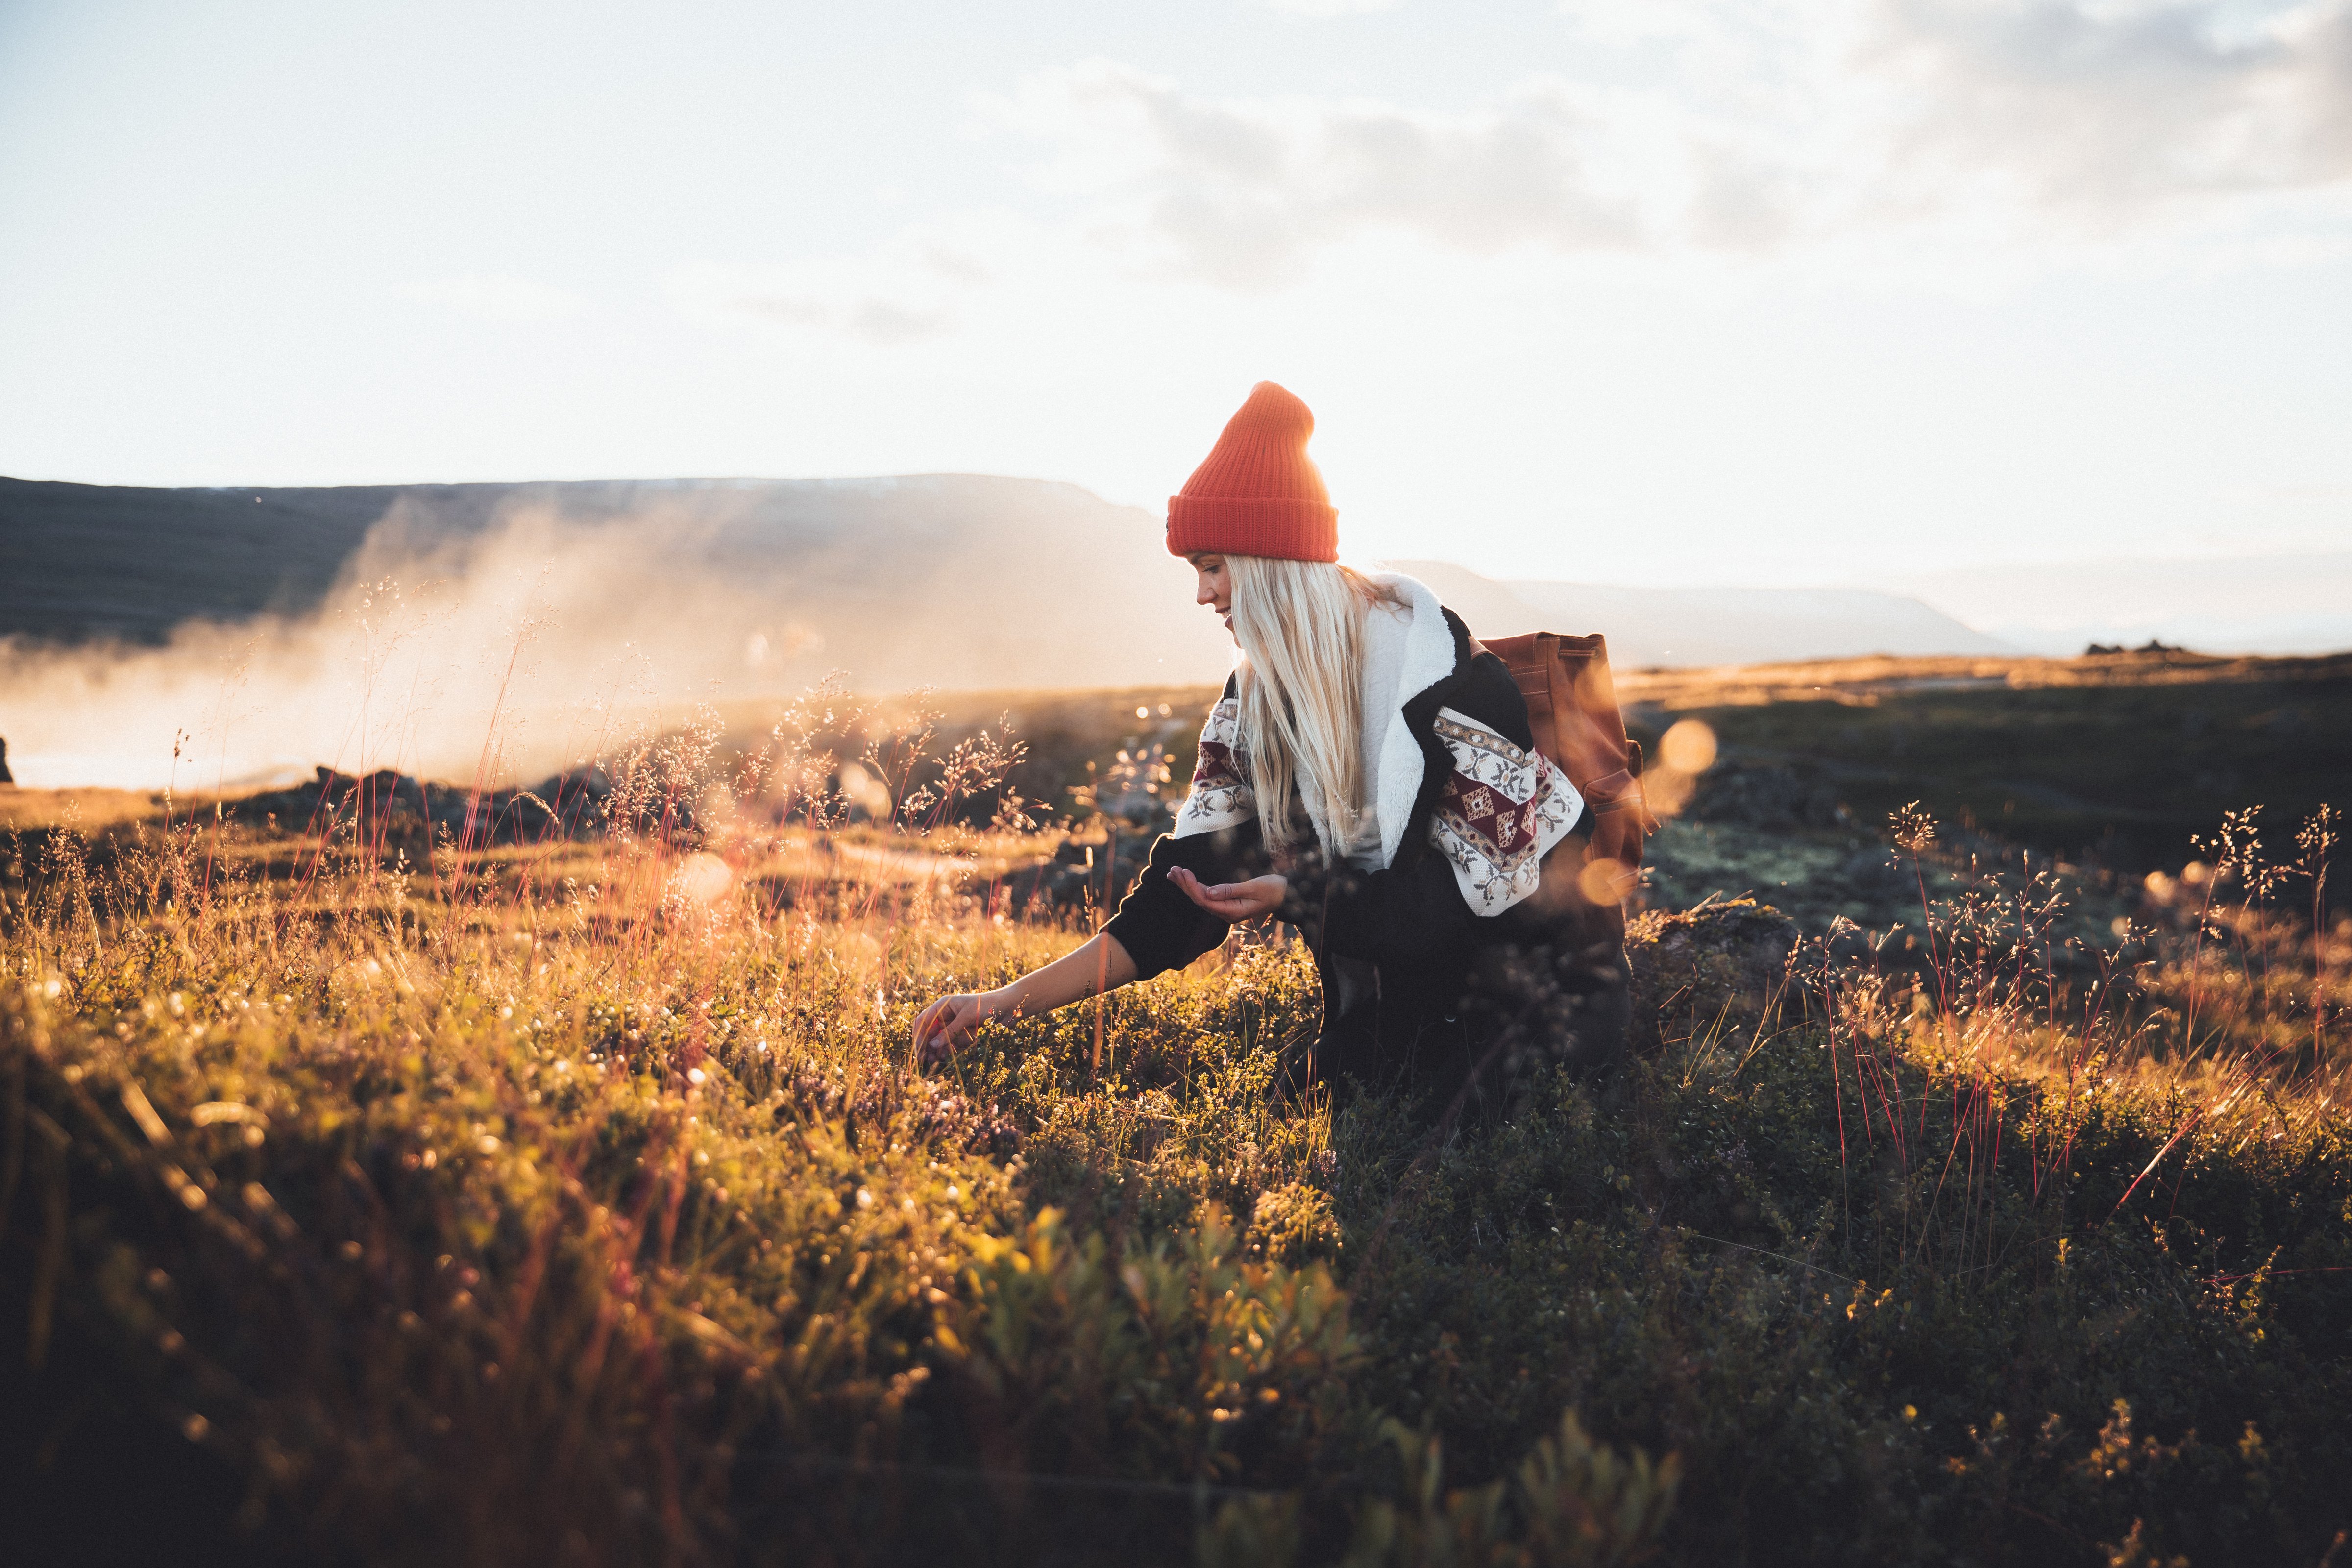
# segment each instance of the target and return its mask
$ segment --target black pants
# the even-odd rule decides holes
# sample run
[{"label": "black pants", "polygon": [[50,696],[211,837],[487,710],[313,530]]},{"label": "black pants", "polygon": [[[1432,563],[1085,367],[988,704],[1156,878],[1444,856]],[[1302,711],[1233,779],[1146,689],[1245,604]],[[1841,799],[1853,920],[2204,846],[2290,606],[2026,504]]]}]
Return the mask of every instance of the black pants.
[{"label": "black pants", "polygon": [[1621,1065],[1626,1048],[1629,973],[1622,946],[1571,953],[1550,947],[1503,945],[1489,948],[1461,975],[1435,987],[1342,958],[1323,961],[1324,1028],[1309,1054],[1286,1067],[1287,1088],[1349,1084],[1376,1092],[1404,1089],[1431,1118],[1505,1114],[1552,1067],[1563,1067],[1589,1083],[1604,1079]]}]

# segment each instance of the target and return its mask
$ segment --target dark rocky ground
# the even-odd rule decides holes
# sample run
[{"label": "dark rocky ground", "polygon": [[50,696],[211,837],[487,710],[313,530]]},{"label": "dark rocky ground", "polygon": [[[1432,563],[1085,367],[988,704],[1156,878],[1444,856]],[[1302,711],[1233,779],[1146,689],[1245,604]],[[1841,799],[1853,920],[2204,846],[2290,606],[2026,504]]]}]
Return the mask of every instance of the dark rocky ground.
[{"label": "dark rocky ground", "polygon": [[224,817],[249,827],[331,836],[347,835],[381,849],[416,848],[431,843],[455,843],[475,847],[595,836],[626,820],[635,828],[693,830],[693,810],[688,803],[652,801],[637,804],[602,768],[591,767],[553,775],[530,786],[479,792],[384,770],[354,777],[320,765],[312,781],[223,804]]},{"label": "dark rocky ground", "polygon": [[1711,728],[1721,747],[1685,816],[1700,822],[1772,830],[1879,829],[1895,809],[1916,801],[1943,824],[1948,842],[1971,833],[1979,847],[2000,843],[2134,878],[2197,858],[2193,838],[2215,833],[2225,812],[2258,805],[2279,849],[2322,803],[2344,807],[2352,787],[2352,656],[2237,660],[2165,650],[1946,669],[1963,661],[1883,660],[1820,667],[1632,675],[1621,683],[1632,730],[1651,747],[1671,723],[1693,718]]}]

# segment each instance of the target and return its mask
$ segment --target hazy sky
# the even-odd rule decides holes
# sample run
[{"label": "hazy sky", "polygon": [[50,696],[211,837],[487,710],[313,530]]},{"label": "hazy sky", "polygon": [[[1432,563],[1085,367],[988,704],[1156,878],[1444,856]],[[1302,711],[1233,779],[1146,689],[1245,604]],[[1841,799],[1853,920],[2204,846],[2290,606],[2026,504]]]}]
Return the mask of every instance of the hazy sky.
[{"label": "hazy sky", "polygon": [[1040,4],[298,4],[0,0],[0,473],[152,484],[973,471],[1059,477],[1156,510],[1257,378],[1278,378],[1309,401],[1350,556],[1446,555],[1496,574],[1662,583],[1808,584],[2053,557],[2327,550],[2352,545],[2352,0],[2153,5],[2136,0],[1448,0]]}]

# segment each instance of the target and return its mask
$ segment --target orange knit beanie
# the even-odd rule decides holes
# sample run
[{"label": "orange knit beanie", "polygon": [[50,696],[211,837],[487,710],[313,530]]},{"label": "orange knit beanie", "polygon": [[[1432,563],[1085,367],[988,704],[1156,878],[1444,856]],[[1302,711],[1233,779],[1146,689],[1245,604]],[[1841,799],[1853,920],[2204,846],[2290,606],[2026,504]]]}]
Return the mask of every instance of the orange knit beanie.
[{"label": "orange knit beanie", "polygon": [[1337,561],[1336,510],[1306,447],[1314,427],[1312,413],[1301,400],[1273,382],[1260,382],[1225,427],[1212,453],[1170,501],[1166,541],[1171,552],[1183,557],[1208,552],[1325,562]]}]

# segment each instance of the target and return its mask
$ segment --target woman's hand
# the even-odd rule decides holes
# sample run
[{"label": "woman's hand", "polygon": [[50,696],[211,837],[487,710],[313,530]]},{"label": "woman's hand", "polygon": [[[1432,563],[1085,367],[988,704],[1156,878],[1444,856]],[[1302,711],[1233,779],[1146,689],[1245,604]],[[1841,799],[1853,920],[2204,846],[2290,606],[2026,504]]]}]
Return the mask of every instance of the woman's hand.
[{"label": "woman's hand", "polygon": [[1169,880],[1203,910],[1230,921],[1250,921],[1274,912],[1282,906],[1287,892],[1286,878],[1278,874],[1263,875],[1239,883],[1203,885],[1189,868],[1179,866],[1167,872]]},{"label": "woman's hand", "polygon": [[1000,991],[979,994],[959,994],[938,999],[919,1015],[914,1026],[914,1040],[921,1058],[928,1063],[947,1059],[982,1024],[1010,1012],[1011,1004]]},{"label": "woman's hand", "polygon": [[981,994],[957,994],[933,1002],[919,1014],[914,1026],[914,1047],[925,1062],[943,1061],[984,1022],[1037,1016],[1080,999],[1129,984],[1138,978],[1137,966],[1123,946],[1106,931],[1057,960],[996,990]]}]

